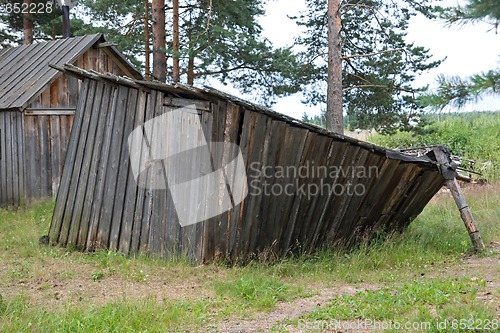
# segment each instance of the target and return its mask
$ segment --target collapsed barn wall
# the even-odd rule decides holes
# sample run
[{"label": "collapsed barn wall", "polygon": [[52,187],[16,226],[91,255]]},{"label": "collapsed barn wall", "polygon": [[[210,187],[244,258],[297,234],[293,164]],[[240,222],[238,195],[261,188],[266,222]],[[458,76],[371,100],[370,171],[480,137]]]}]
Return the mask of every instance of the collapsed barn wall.
[{"label": "collapsed barn wall", "polygon": [[[74,70],[83,77],[82,98],[78,106],[49,235],[51,242],[65,246],[72,245],[85,250],[104,248],[130,253],[144,252],[165,257],[186,256],[200,263],[218,258],[234,262],[247,260],[262,254],[280,257],[292,251],[312,251],[326,244],[349,245],[369,237],[382,229],[403,230],[421,211],[443,184],[444,180],[434,162],[425,158],[414,158],[316,128],[213,92],[128,80]],[[172,122],[166,137],[177,132],[175,139],[165,139],[166,150],[173,149],[180,144],[179,137],[211,144],[225,142],[222,146],[212,145],[212,167],[227,164],[235,155],[230,150],[238,146],[243,157],[247,180],[243,189],[249,195],[231,209],[199,223],[181,226],[172,188],[155,189],[154,184],[159,178],[147,178],[150,185],[138,186],[131,166],[128,141],[130,133],[152,119],[188,104],[196,104],[201,127],[195,132],[180,118]],[[195,155],[193,163],[162,170],[175,178],[188,179],[190,165],[197,166],[200,162]],[[194,188],[186,196],[185,209],[200,209],[200,205],[214,204],[193,199],[205,188]],[[209,196],[220,201],[229,200],[225,187]],[[152,159],[140,162],[145,165],[159,163]],[[300,170],[308,170],[309,174],[300,174]],[[348,186],[355,192],[347,194]]]}]

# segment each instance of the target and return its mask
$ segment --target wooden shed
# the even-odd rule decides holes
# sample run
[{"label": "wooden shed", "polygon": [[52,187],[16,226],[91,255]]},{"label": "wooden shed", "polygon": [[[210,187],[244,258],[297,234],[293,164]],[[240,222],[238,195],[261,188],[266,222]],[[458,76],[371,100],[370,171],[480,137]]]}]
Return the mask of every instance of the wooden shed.
[{"label": "wooden shed", "polygon": [[33,199],[55,196],[58,188],[70,132],[79,95],[80,84],[78,80],[48,66],[52,64],[61,65],[68,63],[90,70],[113,73],[117,75],[140,79],[141,75],[115,47],[106,42],[102,34],[96,34],[4,49],[0,50],[0,206],[11,205],[18,205],[22,202]]},{"label": "wooden shed", "polygon": [[[100,75],[66,65],[63,70],[83,78],[82,97],[78,107],[49,235],[50,243],[90,250],[101,248],[116,250],[129,254],[141,252],[165,257],[186,256],[199,263],[221,258],[230,262],[243,262],[259,256],[282,257],[291,251],[308,252],[328,244],[345,246],[370,237],[380,230],[402,230],[415,218],[444,183],[444,179],[432,156],[415,157],[323,130],[210,88],[196,88],[125,79],[109,75]],[[224,143],[224,148],[215,148],[211,165],[223,165],[232,159],[231,147],[238,146],[243,157],[247,179],[240,191],[248,191],[254,185],[263,190],[263,180],[276,188],[288,186],[288,191],[269,194],[252,189],[243,201],[235,203],[234,207],[199,223],[182,226],[172,193],[172,188],[160,189],[137,185],[129,154],[131,133],[152,119],[191,104],[196,106],[198,120],[202,128],[198,131],[188,131],[184,120],[171,118],[170,132],[165,135],[166,150],[173,150],[180,141],[195,138],[202,141]],[[182,180],[191,164],[170,168],[167,163],[146,156],[141,165],[152,169],[160,162],[160,174],[172,174]],[[300,188],[316,189],[326,185],[360,186],[365,190],[353,195],[336,191],[306,192]],[[209,197],[227,200],[224,187]],[[191,210],[204,209],[198,200],[188,201]],[[194,198],[205,189],[193,188],[186,198]],[[202,159],[192,155],[192,164],[195,169]],[[341,172],[321,174],[323,167]],[[182,135],[178,141],[166,139],[174,135]],[[347,171],[360,167],[365,173]],[[308,168],[309,174],[293,173]],[[367,170],[377,170],[372,174],[366,174]]]}]

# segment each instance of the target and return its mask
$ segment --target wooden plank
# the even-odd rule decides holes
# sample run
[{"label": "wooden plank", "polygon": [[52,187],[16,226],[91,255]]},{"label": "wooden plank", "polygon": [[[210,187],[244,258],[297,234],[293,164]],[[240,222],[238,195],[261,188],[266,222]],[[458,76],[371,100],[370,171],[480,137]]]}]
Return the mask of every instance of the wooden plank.
[{"label": "wooden plank", "polygon": [[[345,219],[345,215],[348,213],[350,204],[355,195],[346,195],[345,193],[338,198],[340,206],[336,212],[333,223],[334,227],[333,232],[336,241],[338,245],[345,246],[345,242],[347,242],[349,235],[355,230],[352,230],[352,221]],[[344,168],[360,166],[364,165],[369,155],[369,151],[357,146],[354,158],[347,163],[341,164]],[[344,191],[349,187],[354,188],[360,181],[353,172],[348,172],[347,176],[341,184],[345,186]],[[343,169],[348,171],[350,169]]]},{"label": "wooden plank", "polygon": [[[243,132],[248,131],[250,136],[250,141],[247,154],[247,172],[250,164],[255,161],[260,162],[262,158],[264,148],[265,134],[271,124],[271,119],[261,114],[253,114],[252,112],[251,121],[244,125]],[[256,218],[258,211],[261,197],[249,195],[246,200],[245,210],[243,212],[243,223],[240,230],[238,245],[238,255],[240,260],[245,260],[253,254],[251,249],[249,248],[252,237],[254,237],[251,230],[255,229]]]},{"label": "wooden plank", "polygon": [[[124,253],[136,252],[137,250],[136,244],[140,236],[140,224],[136,224],[135,217],[136,201],[140,191],[135,180],[129,164],[128,167],[129,170],[125,196],[123,218],[123,222],[124,224],[122,234],[130,233],[130,238],[125,238],[120,236],[119,250]],[[141,126],[144,118],[148,95],[145,91],[138,91],[138,97],[137,104],[132,115],[129,112],[129,117],[133,117],[132,123],[129,129],[125,131],[125,137],[128,141],[128,137],[133,130],[139,126]],[[128,142],[124,142],[124,149],[130,149]],[[138,148],[142,150],[142,146]]]},{"label": "wooden plank", "polygon": [[40,176],[40,188],[41,192],[40,194],[42,198],[46,198],[52,195],[51,169],[51,165],[50,161],[51,155],[49,137],[49,132],[50,122],[48,116],[37,116],[38,118],[40,152],[39,150],[40,158],[40,170],[39,168]]},{"label": "wooden plank", "polygon": [[[150,246],[149,242],[151,230],[151,221],[153,200],[154,190],[147,188],[144,191],[144,199],[143,203],[142,216],[136,214],[135,219],[139,219],[142,221],[140,243],[139,241],[140,251],[143,252],[150,252]],[[148,106],[146,111],[145,122],[146,122],[154,118],[157,96],[159,92],[152,90],[149,96],[148,102]],[[148,174],[144,174],[145,179],[151,179]],[[140,205],[142,203],[137,201],[136,205]],[[151,153],[148,158],[152,158]],[[136,209],[137,213],[139,213],[139,209]],[[142,198],[138,195],[138,199]]]},{"label": "wooden plank", "polygon": [[50,149],[51,153],[50,157],[51,161],[51,188],[52,186],[51,196],[55,197],[58,189],[61,175],[60,172],[62,162],[61,155],[61,141],[60,134],[61,136],[60,123],[60,116],[50,116]]},{"label": "wooden plank", "polygon": [[[357,210],[357,217],[352,218],[361,235],[374,232],[374,223],[378,217],[377,215],[379,212],[376,208],[377,204],[384,198],[384,192],[386,192],[391,182],[392,177],[400,162],[399,160],[392,160],[385,157],[381,157],[381,163],[378,168],[378,177],[372,180],[372,186],[368,188],[363,202]],[[351,244],[356,238],[352,237],[347,241]]]},{"label": "wooden plank", "polygon": [[[166,207],[167,203],[167,194],[166,190],[160,189],[152,191],[152,196],[149,208],[151,210],[150,221],[150,229],[148,241],[148,248],[149,252],[156,255],[165,257],[167,250],[165,246],[167,235]],[[168,233],[172,242],[168,244],[169,251],[175,251],[178,244],[178,240],[180,227],[172,223],[168,225],[173,229]],[[155,140],[159,137],[163,137],[170,134],[172,136],[175,134],[169,130],[173,124],[165,124],[168,126],[167,133],[164,133],[165,128],[154,127],[151,136],[151,140]],[[163,105],[160,101],[162,97],[162,93],[158,93],[151,107],[154,108],[154,117],[160,116],[164,111]],[[164,177],[165,173],[165,164],[163,160],[159,162],[162,169],[162,174],[158,174],[151,177],[151,181],[156,182],[167,183],[167,181]],[[164,143],[167,147],[172,144],[170,140]],[[181,126],[181,124],[176,124],[177,128]]]},{"label": "wooden plank", "polygon": [[[69,148],[74,150],[74,158],[72,174],[70,178],[69,189],[67,199],[68,205],[64,212],[59,242],[62,245],[66,245],[71,232],[72,236],[72,239],[76,239],[78,230],[77,231],[78,225],[73,225],[73,217],[80,212],[75,212],[75,208],[74,204],[76,199],[82,168],[82,164],[88,135],[90,119],[92,114],[94,97],[96,93],[97,83],[94,81],[90,81],[88,89],[88,93],[84,107],[78,110],[83,113],[80,127],[77,130],[76,138],[74,137],[72,131],[71,143],[74,147]],[[60,186],[63,186],[62,181]]]},{"label": "wooden plank", "polygon": [[5,140],[6,134],[5,136],[6,131],[5,127],[6,127],[5,115],[8,114],[5,112],[0,112],[0,206],[3,206],[7,204],[6,195],[6,145]]},{"label": "wooden plank", "polygon": [[37,115],[46,116],[55,116],[70,115],[70,116],[75,114],[75,108],[30,108],[25,110],[25,114],[28,115],[39,116]]},{"label": "wooden plank", "polygon": [[17,157],[13,155],[12,148],[13,144],[12,135],[12,112],[10,112],[5,116],[6,122],[5,132],[6,138],[5,145],[5,149],[6,155],[5,153],[7,163],[6,166],[6,190],[7,203],[9,206],[15,204],[13,196],[13,162]]},{"label": "wooden plank", "polygon": [[[105,110],[106,114],[104,131],[101,139],[100,162],[97,169],[95,190],[90,215],[90,221],[86,247],[89,250],[106,247],[108,238],[106,235],[110,227],[110,221],[102,219],[103,206],[110,204],[110,201],[104,198],[105,189],[107,176],[107,172],[109,167],[111,145],[113,134],[113,125],[115,121],[116,113],[122,110],[117,110],[118,96],[119,92],[118,87],[111,87],[109,102]],[[103,232],[100,231],[103,227]]]},{"label": "wooden plank", "polygon": [[48,88],[50,95],[49,100],[50,98],[50,107],[56,107],[60,105],[65,105],[59,102],[59,92],[64,90],[63,89],[65,88],[59,86],[61,79],[60,77],[52,82]]},{"label": "wooden plank", "polygon": [[123,86],[118,86],[118,97],[115,112],[114,122],[111,129],[112,133],[109,155],[108,168],[107,167],[103,198],[104,203],[101,211],[99,229],[97,237],[97,242],[104,247],[115,250],[117,245],[120,223],[113,219],[114,208],[117,197],[122,197],[122,193],[117,193],[119,169],[121,166],[121,147],[129,93],[130,88]]},{"label": "wooden plank", "polygon": [[[130,208],[126,205],[135,201],[136,186],[130,166],[130,156],[128,148],[128,137],[133,130],[139,101],[139,91],[135,89],[130,89],[129,92],[128,102],[126,111],[124,128],[122,133],[122,137],[120,165],[121,165],[118,176],[117,193],[122,194],[117,198],[115,198],[115,205],[113,215],[113,226],[120,225],[118,233],[119,234],[116,246],[121,252],[128,253],[132,236],[133,218],[133,212],[134,204]],[[112,230],[110,243],[116,240],[115,235]]]},{"label": "wooden plank", "polygon": [[[212,126],[212,131],[216,136],[214,148],[212,150],[215,168],[225,167],[229,163],[239,154],[239,147],[236,145],[240,131],[240,120],[242,113],[239,106],[231,103],[221,103],[219,105],[217,120],[221,122],[214,125],[220,127],[215,130]],[[231,216],[234,215],[230,212],[237,210],[238,204],[228,212],[221,212],[217,218],[216,233],[219,246],[215,246],[215,251],[220,253],[224,257],[228,256],[234,243],[234,235],[236,231],[236,225],[232,223]],[[223,184],[227,184],[235,185],[234,170],[227,170],[225,175],[226,179],[221,179]],[[233,196],[241,197],[242,193],[235,193],[236,189],[232,188]],[[221,196],[223,192],[219,189],[219,203],[224,200]],[[212,115],[207,114],[206,117],[212,120],[212,125],[214,122]],[[224,146],[223,151],[218,143],[224,142]]]},{"label": "wooden plank", "polygon": [[[74,125],[71,133],[71,137],[68,143],[69,154],[63,153],[60,155],[65,155],[64,160],[65,161],[60,183],[60,189],[59,189],[54,210],[52,221],[49,232],[49,239],[51,243],[56,243],[58,242],[63,222],[66,204],[68,201],[69,187],[72,181],[73,168],[75,163],[77,146],[82,124],[85,107],[85,104],[87,100],[89,88],[93,88],[90,80],[86,80],[82,85],[81,97],[77,108],[80,112],[76,113]],[[66,126],[62,126],[61,134],[65,133],[62,129]],[[29,119],[25,116],[25,120]],[[25,126],[26,129],[29,126]]]},{"label": "wooden plank", "polygon": [[308,208],[304,216],[304,222],[302,226],[300,242],[304,251],[310,252],[317,247],[316,240],[317,230],[321,228],[322,220],[321,213],[329,198],[329,192],[334,188],[326,185],[332,185],[329,180],[328,158],[332,143],[332,139],[326,136],[316,135],[316,145],[310,157],[310,163],[308,174],[312,188],[307,190],[311,198]]},{"label": "wooden plank", "polygon": [[[294,214],[295,214],[294,218],[295,224],[294,230],[292,234],[292,241],[302,252],[302,246],[301,242],[303,237],[301,236],[305,229],[304,225],[306,222],[305,218],[307,211],[307,207],[311,204],[312,198],[308,195],[307,186],[310,181],[307,177],[302,177],[298,176],[298,188],[302,189],[295,198],[298,202]],[[309,166],[316,147],[316,134],[310,131],[307,136],[305,144],[297,170],[309,169]]]},{"label": "wooden plank", "polygon": [[[337,165],[339,169],[335,179],[332,181],[341,191],[343,186],[345,186],[348,181],[352,181],[352,176],[345,172],[347,167],[350,166],[355,165],[360,153],[361,147],[342,143],[338,146],[341,151],[341,157],[340,161]],[[339,240],[337,236],[341,223],[341,217],[345,211],[345,206],[347,198],[334,192],[333,199],[331,196],[332,204],[330,210],[332,213],[328,226],[327,242],[331,243]],[[342,247],[342,244],[338,245]]]},{"label": "wooden plank", "polygon": [[62,164],[61,162],[60,169],[60,173],[62,176],[62,172],[66,155],[70,140],[71,132],[74,116],[61,116],[59,117],[60,121],[60,157]]},{"label": "wooden plank", "polygon": [[178,107],[186,107],[191,105],[195,105],[196,109],[201,112],[202,111],[211,112],[211,104],[213,104],[209,101],[200,100],[183,98],[172,97],[168,97],[166,98],[165,99],[165,105],[171,107],[177,108]]},{"label": "wooden plank", "polygon": [[[317,203],[317,207],[311,216],[311,220],[314,221],[314,225],[311,229],[312,233],[309,237],[311,246],[318,247],[323,245],[324,239],[322,231],[328,223],[328,218],[326,214],[326,209],[329,205],[333,194],[332,188],[322,189],[321,199]],[[334,184],[331,172],[335,166],[334,161],[339,154],[334,154],[334,149],[336,145],[335,141],[329,137],[325,137],[326,141],[325,151],[321,155],[322,160],[320,166],[326,166],[326,174],[322,174],[323,171],[319,171],[323,184],[327,184],[333,188]]]},{"label": "wooden plank", "polygon": [[67,104],[69,107],[74,106],[76,107],[78,100],[79,92],[80,88],[79,87],[79,83],[77,78],[70,75],[64,74],[63,73],[63,77],[64,75],[67,86]]},{"label": "wooden plank", "polygon": [[[110,112],[109,108],[112,102],[113,88],[109,85],[104,85],[104,88],[97,88],[102,90],[102,98],[101,103],[94,106],[94,110],[91,122],[91,129],[96,128],[94,138],[92,138],[92,133],[89,133],[89,140],[93,140],[92,154],[84,160],[84,165],[90,164],[89,168],[88,179],[85,185],[85,196],[81,216],[81,223],[78,234],[77,244],[86,249],[91,249],[93,246],[91,239],[95,238],[96,226],[91,224],[96,221],[91,219],[92,209],[95,200],[96,188],[98,181],[98,172],[104,164],[105,157],[102,156],[102,150],[104,133]],[[93,231],[93,237],[89,236]]]},{"label": "wooden plank", "polygon": [[[132,230],[131,245],[130,243],[129,253],[135,253],[139,251],[139,247],[141,236],[142,228],[145,191],[145,188],[138,187],[136,190],[136,194],[133,212],[133,216],[131,217],[133,225]],[[147,92],[142,92],[140,96],[145,100],[140,100],[135,119],[134,128],[144,125],[146,114],[150,103],[150,96]],[[138,152],[141,159],[138,164],[141,165],[147,161],[142,161],[143,152],[146,148],[143,140],[138,147],[140,151]]]},{"label": "wooden plank", "polygon": [[88,114],[85,119],[81,134],[87,136],[80,142],[84,145],[78,147],[82,152],[78,159],[81,163],[81,167],[78,180],[78,184],[75,191],[75,195],[72,204],[72,208],[71,227],[68,239],[68,244],[84,248],[86,245],[87,232],[89,227],[87,219],[82,221],[83,211],[87,202],[86,197],[90,174],[90,170],[97,160],[94,154],[96,134],[98,123],[101,122],[102,106],[102,101],[105,88],[102,82],[97,82],[94,95],[93,100],[88,102],[88,106],[85,110]]},{"label": "wooden plank", "polygon": [[[224,142],[224,130],[226,123],[227,110],[230,104],[221,101],[216,104],[212,104],[211,111],[211,115],[204,114],[204,116],[209,122],[210,131],[205,133],[210,133],[206,140],[212,142],[211,147],[212,161],[216,164],[222,165],[223,153],[223,147],[216,142]],[[217,256],[217,252],[224,250],[217,246],[223,232],[223,226],[219,227],[219,224],[224,217],[216,216],[204,222],[202,231],[203,243],[202,258],[200,259],[204,262],[213,260]],[[211,197],[213,195],[220,196],[220,189],[215,194],[210,189],[206,189],[207,196]]]},{"label": "wooden plank", "polygon": [[[256,204],[260,211],[252,222],[254,225],[252,231],[253,237],[250,243],[250,252],[259,253],[265,251],[269,251],[276,239],[281,217],[278,213],[279,207],[285,199],[286,194],[276,195],[273,194],[274,189],[282,189],[286,181],[283,177],[276,178],[277,166],[281,166],[279,159],[282,146],[275,143],[284,141],[287,124],[281,122],[271,121],[267,128],[265,135],[263,153],[261,159],[249,170],[250,186],[250,190],[249,195],[256,195],[255,190],[252,185],[252,181],[258,180],[259,185],[266,185],[265,189],[258,197]],[[252,177],[252,171],[257,173],[255,166],[261,167],[259,178]],[[268,173],[272,177],[265,177]]]},{"label": "wooden plank", "polygon": [[24,133],[25,126],[24,125],[24,117],[22,113],[18,113],[19,120],[17,123],[18,128],[17,131],[17,135],[18,152],[19,156],[18,160],[19,166],[19,180],[20,196],[21,204],[26,201],[26,185],[25,178],[26,170],[26,165]]},{"label": "wooden plank", "polygon": [[11,118],[12,152],[12,172],[13,176],[12,181],[12,201],[13,205],[18,206],[20,203],[19,172],[19,160],[21,157],[18,150],[18,145],[17,141],[18,137],[18,122],[22,122],[22,115],[15,112],[10,112]]},{"label": "wooden plank", "polygon": [[[280,160],[283,166],[298,168],[300,162],[304,151],[309,131],[302,128],[287,126],[283,143],[283,149],[280,155]],[[283,218],[284,222],[282,227],[277,236],[281,243],[279,247],[279,255],[282,255],[287,252],[291,244],[292,235],[295,227],[297,209],[296,206],[300,202],[298,192],[296,188],[294,188],[294,195],[288,196],[282,201],[284,215]],[[297,153],[291,154],[288,152],[292,150]]]},{"label": "wooden plank", "polygon": [[344,234],[339,234],[339,237],[346,240],[347,247],[351,246],[353,241],[361,238],[364,233],[364,226],[360,217],[360,213],[366,205],[365,202],[370,195],[370,191],[374,183],[376,187],[381,186],[383,182],[375,175],[369,175],[369,167],[376,166],[379,171],[385,157],[374,154],[364,148],[363,150],[368,157],[365,161],[359,160],[359,166],[363,168],[356,171],[357,176],[352,186],[354,194],[350,199],[345,213],[342,219],[344,224],[349,223],[348,228],[344,228]]},{"label": "wooden plank", "polygon": [[[317,234],[313,237],[317,238],[317,242],[321,244],[325,243],[329,232],[331,232],[333,221],[333,216],[330,212],[335,212],[338,201],[337,202],[338,197],[333,190],[326,198],[326,202],[322,208],[321,206],[321,217],[319,218],[322,222],[317,229]],[[349,144],[345,142],[340,142],[336,140],[332,140],[328,156],[327,164],[331,171],[328,178],[328,183],[332,186],[338,185],[339,177],[336,177],[336,171],[345,159],[347,150]]]}]

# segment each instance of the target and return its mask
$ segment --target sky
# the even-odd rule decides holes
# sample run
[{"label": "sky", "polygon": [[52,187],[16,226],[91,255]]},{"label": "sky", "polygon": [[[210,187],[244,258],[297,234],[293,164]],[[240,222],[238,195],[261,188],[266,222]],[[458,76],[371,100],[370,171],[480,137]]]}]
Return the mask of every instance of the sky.
[{"label": "sky", "polygon": [[[415,82],[415,86],[434,85],[438,74],[467,76],[497,67],[500,63],[500,35],[488,30],[492,27],[486,24],[478,24],[460,28],[456,26],[447,29],[443,22],[429,20],[421,15],[411,20],[408,37],[408,41],[413,41],[418,45],[429,48],[434,60],[447,58],[440,66],[418,77]],[[293,21],[288,19],[287,15],[295,15],[305,8],[304,0],[275,0],[268,3],[266,10],[266,16],[261,18],[260,22],[264,30],[264,36],[277,46],[291,45],[294,38],[300,31]],[[299,119],[305,111],[309,115],[320,114],[320,107],[308,107],[302,104],[300,94],[279,99],[277,104],[273,106],[274,110]],[[485,98],[478,103],[466,106],[463,111],[480,110],[500,110],[500,98]],[[445,6],[451,6],[464,1],[450,0],[444,0],[439,3]],[[222,88],[228,91],[228,86]],[[452,108],[444,111],[454,111]]]}]

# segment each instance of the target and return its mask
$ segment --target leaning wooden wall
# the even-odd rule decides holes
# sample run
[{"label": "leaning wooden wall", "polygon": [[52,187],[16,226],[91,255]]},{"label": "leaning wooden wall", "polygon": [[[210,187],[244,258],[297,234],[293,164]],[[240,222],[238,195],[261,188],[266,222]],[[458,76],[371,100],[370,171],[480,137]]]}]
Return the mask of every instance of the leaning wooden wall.
[{"label": "leaning wooden wall", "polygon": [[[64,246],[73,245],[86,250],[105,248],[131,253],[144,252],[166,257],[182,255],[201,262],[220,258],[234,262],[249,260],[260,255],[280,257],[290,252],[309,252],[326,245],[347,246],[372,236],[379,230],[402,230],[414,219],[443,184],[443,178],[434,164],[403,156],[397,153],[391,156],[382,148],[324,132],[261,110],[250,110],[229,100],[213,97],[197,103],[203,133],[186,133],[195,138],[205,136],[207,142],[236,143],[240,148],[245,162],[249,188],[252,180],[264,181],[264,175],[251,164],[256,163],[274,170],[278,167],[302,168],[309,165],[377,167],[378,175],[371,177],[362,177],[349,173],[322,180],[330,184],[362,184],[366,191],[365,196],[339,195],[329,192],[318,195],[303,195],[299,190],[293,194],[269,195],[250,193],[244,201],[229,211],[203,222],[185,227],[180,226],[171,195],[168,190],[151,190],[137,187],[130,166],[127,139],[132,130],[159,115],[172,109],[174,100],[189,104],[192,100],[175,98],[167,93],[148,89],[137,84],[115,85],[101,79],[84,79],[81,102],[78,107],[49,235],[50,241]],[[295,177],[289,176],[267,178],[271,185],[283,186],[292,183],[296,189],[310,184],[321,186],[321,177]],[[225,165],[231,155],[228,144],[222,148],[213,146],[213,165]],[[182,118],[178,118],[172,126],[177,131],[185,131]],[[183,179],[186,165],[166,171],[173,172]],[[174,146],[180,143],[167,138],[166,144]],[[202,189],[194,189],[192,198]],[[192,199],[193,206],[201,203]],[[223,200],[220,193],[213,194]]]},{"label": "leaning wooden wall", "polygon": [[23,148],[23,118],[21,113],[16,111],[8,112],[3,110],[0,114],[0,206],[20,205],[23,200],[24,177],[23,166],[24,149]]}]

